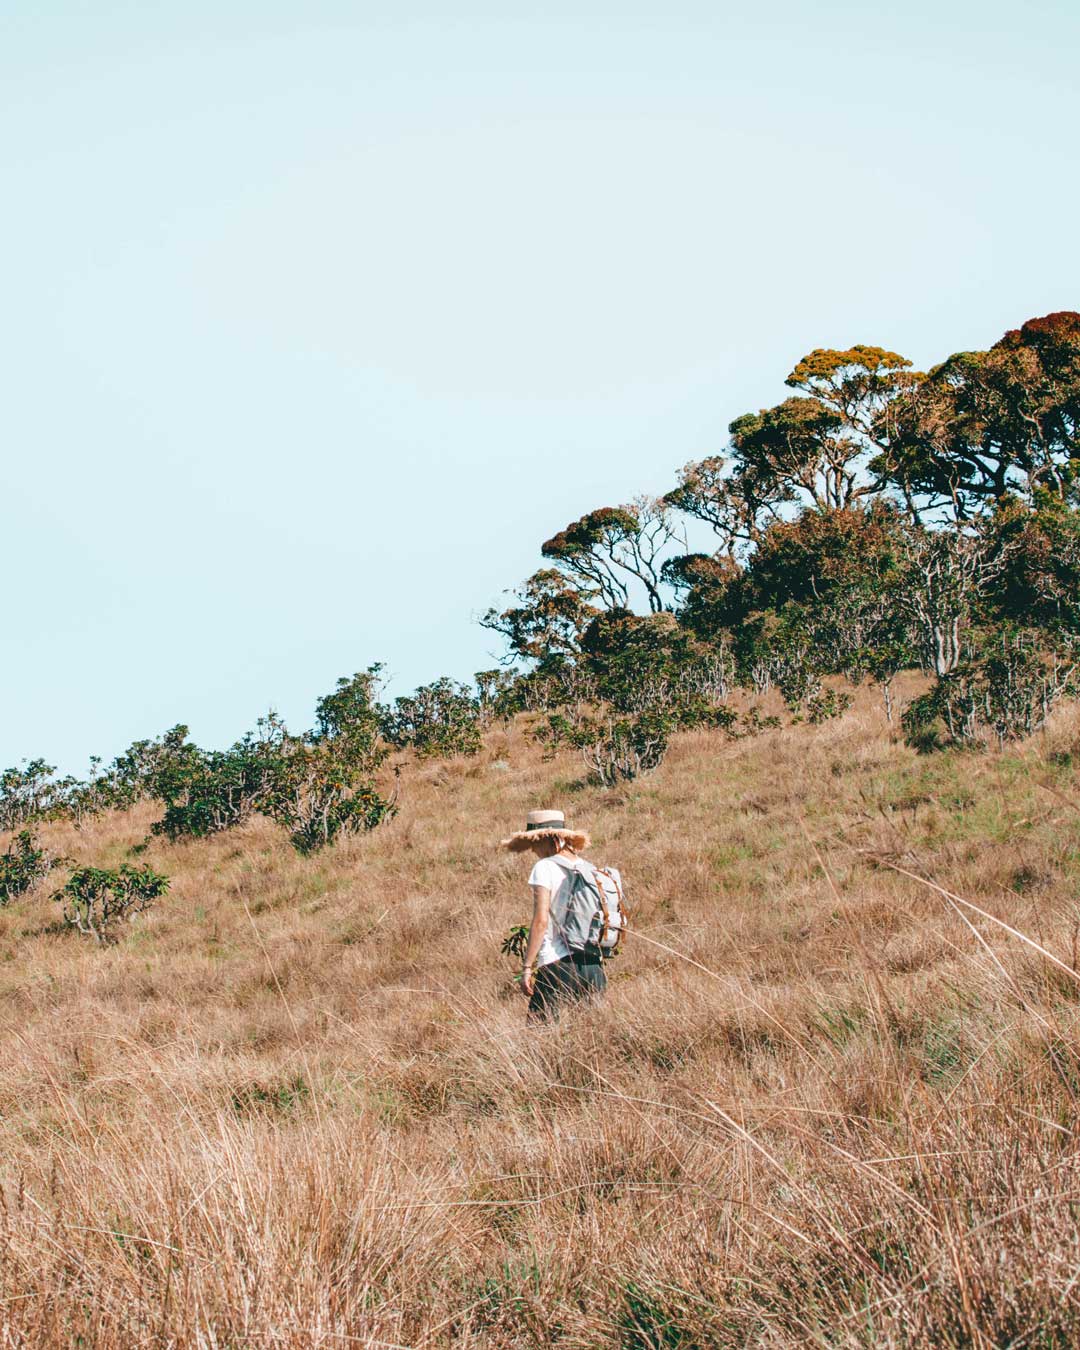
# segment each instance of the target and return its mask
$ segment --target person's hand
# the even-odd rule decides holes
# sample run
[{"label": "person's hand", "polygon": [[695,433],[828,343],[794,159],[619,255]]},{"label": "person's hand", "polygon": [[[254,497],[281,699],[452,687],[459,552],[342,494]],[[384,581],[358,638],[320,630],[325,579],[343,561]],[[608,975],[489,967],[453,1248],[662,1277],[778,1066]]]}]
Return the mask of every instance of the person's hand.
[{"label": "person's hand", "polygon": [[526,966],[523,969],[520,981],[520,986],[523,994],[528,997],[532,997],[534,990],[534,985],[535,973],[532,967]]}]

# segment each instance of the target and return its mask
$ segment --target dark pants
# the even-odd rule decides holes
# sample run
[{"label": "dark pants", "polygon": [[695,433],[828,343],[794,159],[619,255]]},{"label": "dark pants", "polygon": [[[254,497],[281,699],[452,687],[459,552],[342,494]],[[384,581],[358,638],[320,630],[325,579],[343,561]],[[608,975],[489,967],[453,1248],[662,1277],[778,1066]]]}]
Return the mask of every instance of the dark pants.
[{"label": "dark pants", "polygon": [[534,977],[534,991],[530,999],[528,1012],[531,1020],[556,1020],[563,1005],[603,993],[607,984],[606,975],[599,957],[583,953],[575,953],[555,962],[549,963],[539,968]]}]

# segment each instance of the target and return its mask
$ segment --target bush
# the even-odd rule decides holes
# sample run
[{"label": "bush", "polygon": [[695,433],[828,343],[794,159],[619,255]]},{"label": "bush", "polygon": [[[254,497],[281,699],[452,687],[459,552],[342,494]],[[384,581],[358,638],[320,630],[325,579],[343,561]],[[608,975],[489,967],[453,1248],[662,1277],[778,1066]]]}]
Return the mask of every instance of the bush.
[{"label": "bush", "polygon": [[273,784],[260,808],[264,813],[289,831],[290,842],[299,853],[308,855],[343,837],[371,830],[396,813],[394,801],[381,796],[370,782],[360,780],[361,770],[347,761],[336,758],[327,747],[301,740],[292,743],[282,752],[275,768]]},{"label": "bush", "polygon": [[420,758],[477,754],[482,744],[479,702],[467,686],[444,677],[429,685],[418,688],[412,696],[396,698],[393,707],[382,709],[381,727],[384,735],[391,744],[399,748],[412,747]]},{"label": "bush", "polygon": [[395,813],[394,803],[378,794],[370,777],[390,752],[380,736],[380,710],[373,700],[380,667],[376,666],[339,681],[334,691],[317,701],[315,730],[293,737],[275,713],[259,720],[256,728],[225,752],[207,752],[185,745],[183,754],[174,754],[154,777],[153,791],[166,805],[165,815],[151,830],[172,840],[204,837],[239,825],[258,812],[288,829],[291,844],[302,854],[312,853],[343,836],[371,829]]},{"label": "bush", "polygon": [[500,950],[502,954],[523,962],[527,947],[529,932],[529,925],[514,925],[508,932],[502,942]]},{"label": "bush", "polygon": [[84,867],[73,870],[65,886],[52,897],[61,904],[64,922],[100,942],[114,940],[116,926],[136,913],[144,911],[153,901],[166,893],[170,883],[168,877],[153,872],[147,864],[139,869],[124,863],[118,871]]},{"label": "bush", "polygon": [[202,838],[239,825],[259,809],[273,785],[279,749],[285,735],[284,726],[271,714],[267,719],[260,719],[258,735],[249,734],[227,751],[203,751],[194,746],[187,747],[188,753],[171,761],[155,776],[152,789],[154,796],[166,804],[164,817],[152,826],[152,833],[165,836],[173,841],[185,838]]},{"label": "bush", "polygon": [[949,731],[941,714],[940,706],[942,701],[940,685],[936,686],[929,691],[915,698],[906,705],[901,715],[901,726],[906,744],[921,754],[928,754],[944,749],[949,740]]},{"label": "bush", "polygon": [[0,831],[15,830],[34,821],[52,818],[62,811],[66,795],[77,781],[72,778],[55,779],[55,768],[41,759],[23,762],[23,768],[15,766],[0,772]]},{"label": "bush", "polygon": [[375,700],[382,669],[381,664],[374,664],[365,671],[338,680],[335,690],[318,701],[316,707],[316,729],[303,739],[309,743],[327,748],[336,760],[360,773],[371,773],[382,764],[389,752],[381,737],[382,711]]},{"label": "bush", "polygon": [[829,688],[821,690],[809,697],[806,704],[806,720],[813,725],[818,725],[840,716],[852,705],[853,697],[850,693]]},{"label": "bush", "polygon": [[642,713],[635,716],[611,716],[583,719],[572,733],[572,742],[580,748],[585,763],[603,786],[612,787],[623,781],[629,782],[659,766],[665,755],[672,726],[669,720],[655,713]]},{"label": "bush", "polygon": [[486,728],[496,720],[508,720],[523,709],[522,692],[519,687],[521,677],[515,671],[495,669],[477,672],[474,677],[477,688],[478,717],[481,727]]},{"label": "bush", "polygon": [[38,847],[33,833],[28,829],[23,829],[11,842],[6,852],[0,856],[0,905],[6,904],[17,897],[33,889],[61,860],[50,855],[47,850]]},{"label": "bush", "polygon": [[732,727],[732,735],[738,738],[753,736],[763,732],[778,729],[781,725],[780,718],[774,715],[762,715],[758,706],[754,704],[743,713],[736,726]]},{"label": "bush", "polygon": [[562,744],[578,748],[586,765],[601,785],[611,788],[621,781],[631,781],[657,767],[663,760],[675,721],[655,712],[620,715],[608,708],[597,714],[583,713],[571,717],[560,713],[550,714],[544,722],[533,728],[532,737],[547,747],[549,758]]},{"label": "bush", "polygon": [[992,736],[999,744],[1031,735],[1041,728],[1060,699],[1075,692],[1080,664],[1080,649],[1073,641],[1063,641],[1053,648],[1046,643],[1044,634],[1022,629],[1007,629],[981,635],[974,655],[955,670],[938,678],[930,691],[909,703],[900,720],[908,744],[924,752],[940,748],[945,744],[976,746]]}]

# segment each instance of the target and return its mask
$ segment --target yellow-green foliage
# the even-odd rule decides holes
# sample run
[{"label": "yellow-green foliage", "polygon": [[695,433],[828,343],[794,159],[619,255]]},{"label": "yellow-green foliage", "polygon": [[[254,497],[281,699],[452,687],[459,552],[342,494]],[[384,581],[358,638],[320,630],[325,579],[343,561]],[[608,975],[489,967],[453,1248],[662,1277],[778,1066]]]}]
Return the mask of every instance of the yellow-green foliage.
[{"label": "yellow-green foliage", "polygon": [[[520,726],[490,732],[478,757],[408,767],[395,820],[308,860],[262,820],[193,844],[150,843],[148,863],[173,879],[169,896],[104,949],[59,930],[46,895],[21,897],[0,912],[0,1320],[5,1345],[142,1346],[923,1346],[1074,1345],[1080,1338],[1077,1115],[1080,796],[1073,779],[1080,723],[1072,710],[1005,757],[954,753],[921,760],[888,728],[876,697],[864,692],[843,717],[734,741],[715,731],[680,733],[656,773],[613,794],[583,785],[573,752],[546,762]],[[552,804],[593,833],[593,859],[622,867],[638,932],[615,964],[605,1007],[552,1028],[528,1029],[501,937],[528,916],[527,862],[494,846],[532,807]],[[41,830],[49,849],[112,868],[146,832],[154,812],[144,805],[126,814]]]}]

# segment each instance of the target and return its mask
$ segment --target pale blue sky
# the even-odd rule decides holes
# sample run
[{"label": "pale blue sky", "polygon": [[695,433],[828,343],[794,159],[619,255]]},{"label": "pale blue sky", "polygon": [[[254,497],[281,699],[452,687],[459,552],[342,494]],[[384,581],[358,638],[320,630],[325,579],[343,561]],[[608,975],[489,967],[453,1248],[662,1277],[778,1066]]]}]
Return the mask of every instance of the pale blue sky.
[{"label": "pale blue sky", "polygon": [[1073,3],[681,3],[566,6],[180,2],[68,4],[23,0],[0,16],[0,119],[5,205],[0,219],[3,608],[0,626],[0,767],[39,753],[73,770],[183,719],[203,744],[227,744],[271,704],[299,729],[338,676],[383,659],[399,692],[446,672],[462,678],[493,663],[494,640],[471,619],[538,566],[538,543],[584,510],[668,488],[680,463],[721,448],[731,418],[784,396],[783,375],[812,346],[871,342],[899,349],[923,366],[959,348],[985,346],[1030,315],[1080,306],[1076,134],[1080,8]]}]

